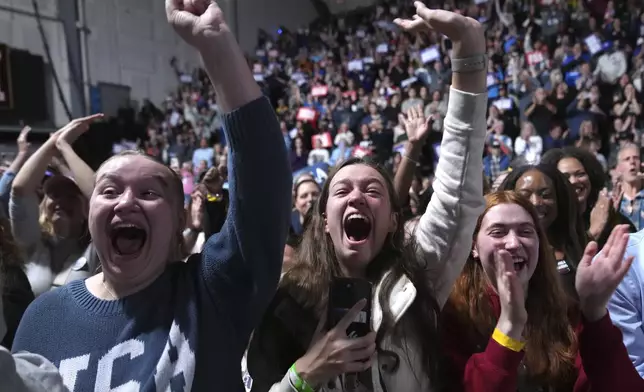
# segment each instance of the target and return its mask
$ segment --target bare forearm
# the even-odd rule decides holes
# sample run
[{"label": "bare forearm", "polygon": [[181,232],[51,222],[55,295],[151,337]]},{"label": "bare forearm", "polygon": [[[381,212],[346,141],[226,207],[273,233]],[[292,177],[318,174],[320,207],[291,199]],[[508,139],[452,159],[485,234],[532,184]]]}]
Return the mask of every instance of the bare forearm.
[{"label": "bare forearm", "polygon": [[71,145],[63,142],[59,142],[58,148],[71,172],[77,184],[83,193],[88,198],[90,198],[93,192],[94,184],[94,178],[95,174],[93,170],[76,154]]},{"label": "bare forearm", "polygon": [[207,72],[215,89],[218,104],[224,112],[229,112],[241,107],[253,101],[261,96],[261,91],[248,66],[245,57],[232,33],[226,32],[212,39],[212,44],[199,50]]},{"label": "bare forearm", "polygon": [[410,143],[406,143],[404,150],[405,154],[402,158],[400,165],[395,175],[394,182],[394,186],[399,199],[401,203],[405,203],[409,195],[409,191],[414,175],[416,167],[416,163],[420,155],[421,148],[418,145]]},{"label": "bare forearm", "polygon": [[50,162],[56,151],[55,143],[51,138],[33,154],[27,160],[20,171],[16,173],[16,176],[13,182],[12,188],[12,192],[21,195],[28,194],[36,191],[41,182],[41,181]]},{"label": "bare forearm", "polygon": [[533,103],[527,108],[524,114],[527,117],[531,116],[534,111],[536,107],[537,106]]},{"label": "bare forearm", "polygon": [[28,158],[29,157],[27,152],[19,152],[16,156],[14,160],[12,162],[8,170],[10,172],[16,174],[19,172],[26,162]]}]

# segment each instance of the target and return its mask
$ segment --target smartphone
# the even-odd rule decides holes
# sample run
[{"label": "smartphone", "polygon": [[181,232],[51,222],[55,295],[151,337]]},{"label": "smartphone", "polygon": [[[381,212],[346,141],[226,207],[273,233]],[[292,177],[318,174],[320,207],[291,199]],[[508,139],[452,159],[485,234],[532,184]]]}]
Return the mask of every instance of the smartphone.
[{"label": "smartphone", "polygon": [[332,329],[356,303],[363,299],[367,299],[367,304],[349,326],[346,332],[349,337],[353,338],[362,337],[368,334],[371,330],[371,308],[372,286],[370,282],[364,279],[344,278],[335,278],[331,284],[329,292],[329,297],[327,321],[327,330]]}]

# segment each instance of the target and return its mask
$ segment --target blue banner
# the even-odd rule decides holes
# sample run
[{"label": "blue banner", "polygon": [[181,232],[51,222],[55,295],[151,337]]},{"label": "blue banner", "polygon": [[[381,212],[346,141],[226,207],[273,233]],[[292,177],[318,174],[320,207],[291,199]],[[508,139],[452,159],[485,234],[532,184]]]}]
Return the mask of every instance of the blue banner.
[{"label": "blue banner", "polygon": [[306,167],[294,173],[293,172],[293,177],[294,181],[299,177],[304,174],[308,174],[312,175],[317,183],[321,186],[327,179],[330,168],[329,164],[325,163],[319,163],[314,165]]}]

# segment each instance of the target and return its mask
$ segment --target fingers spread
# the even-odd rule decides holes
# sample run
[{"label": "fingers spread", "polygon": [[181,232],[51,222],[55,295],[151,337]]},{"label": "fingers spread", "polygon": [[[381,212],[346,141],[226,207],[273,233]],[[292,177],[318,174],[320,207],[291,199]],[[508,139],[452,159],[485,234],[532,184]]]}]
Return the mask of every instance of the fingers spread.
[{"label": "fingers spread", "polygon": [[618,271],[618,277],[619,277],[618,281],[621,282],[626,274],[629,270],[634,260],[634,256],[630,256],[625,259],[624,260],[621,264]]},{"label": "fingers spread", "polygon": [[[592,262],[592,260],[595,256],[597,253],[598,246],[596,242],[592,241],[590,242],[589,242],[584,251],[584,253],[580,262],[580,265],[584,264],[585,266],[589,266]],[[604,247],[603,251],[607,248],[605,247]]]}]

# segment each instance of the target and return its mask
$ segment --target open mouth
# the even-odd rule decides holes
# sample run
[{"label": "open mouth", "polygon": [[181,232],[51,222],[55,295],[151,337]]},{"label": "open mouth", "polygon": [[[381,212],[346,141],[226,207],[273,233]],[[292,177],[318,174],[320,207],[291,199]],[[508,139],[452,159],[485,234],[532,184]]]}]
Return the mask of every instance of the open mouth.
[{"label": "open mouth", "polygon": [[513,258],[514,264],[514,269],[516,272],[520,271],[526,267],[527,267],[527,260],[523,258]]},{"label": "open mouth", "polygon": [[125,256],[130,256],[139,252],[143,247],[147,239],[147,234],[145,230],[133,224],[127,223],[123,224],[116,224],[111,230],[110,234],[112,246],[118,255]]},{"label": "open mouth", "polygon": [[344,229],[346,237],[352,242],[361,242],[367,239],[371,231],[372,224],[367,217],[361,214],[357,213],[353,213],[348,215],[345,219],[344,224]]},{"label": "open mouth", "polygon": [[573,186],[575,193],[577,196],[581,195],[585,188],[584,186]]}]

